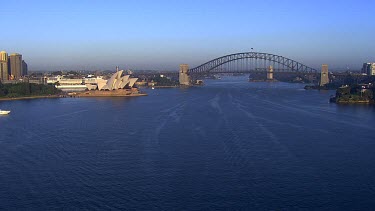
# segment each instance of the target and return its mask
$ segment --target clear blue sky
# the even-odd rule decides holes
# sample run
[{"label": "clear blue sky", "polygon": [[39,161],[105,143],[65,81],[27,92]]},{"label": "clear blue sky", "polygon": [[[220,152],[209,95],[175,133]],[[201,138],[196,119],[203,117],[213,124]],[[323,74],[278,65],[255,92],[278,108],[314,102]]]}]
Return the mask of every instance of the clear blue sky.
[{"label": "clear blue sky", "polygon": [[45,0],[0,0],[1,29],[0,38],[0,50],[5,50],[9,53],[15,52],[22,53],[31,70],[88,69],[113,69],[117,64],[122,68],[171,70],[178,69],[179,63],[186,63],[195,66],[217,57],[232,53],[248,51],[253,47],[255,51],[272,53],[284,56],[317,68],[323,63],[327,63],[333,68],[349,67],[359,70],[363,62],[370,61],[375,62],[375,0],[255,0],[117,0]]}]

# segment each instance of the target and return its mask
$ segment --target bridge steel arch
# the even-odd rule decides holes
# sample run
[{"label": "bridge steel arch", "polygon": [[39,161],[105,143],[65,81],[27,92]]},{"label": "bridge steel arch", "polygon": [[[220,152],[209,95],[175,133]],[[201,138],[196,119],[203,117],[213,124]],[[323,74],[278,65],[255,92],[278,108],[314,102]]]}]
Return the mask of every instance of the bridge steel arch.
[{"label": "bridge steel arch", "polygon": [[287,68],[293,72],[311,73],[315,73],[319,72],[315,69],[307,66],[301,63],[291,59],[281,56],[267,53],[253,52],[246,52],[240,53],[232,54],[220,57],[212,60],[194,68],[189,69],[189,73],[202,73],[209,72],[222,65],[236,60],[247,59],[257,59],[264,60],[280,64]]}]

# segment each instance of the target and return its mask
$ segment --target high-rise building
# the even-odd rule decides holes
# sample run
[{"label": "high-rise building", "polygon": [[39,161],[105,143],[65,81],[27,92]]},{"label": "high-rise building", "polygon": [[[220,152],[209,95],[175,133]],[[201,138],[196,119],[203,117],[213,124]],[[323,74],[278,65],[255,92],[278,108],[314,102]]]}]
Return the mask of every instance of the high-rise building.
[{"label": "high-rise building", "polygon": [[9,70],[12,79],[17,79],[21,77],[23,72],[22,69],[22,55],[17,53],[16,53],[9,55],[10,65],[10,72]]},{"label": "high-rise building", "polygon": [[369,63],[363,63],[363,65],[361,73],[363,74],[367,74],[367,68]]},{"label": "high-rise building", "polygon": [[369,75],[375,75],[375,63],[365,63],[363,64],[362,73]]},{"label": "high-rise building", "polygon": [[22,76],[28,75],[28,67],[27,63],[23,60],[22,61]]},{"label": "high-rise building", "polygon": [[0,54],[0,80],[8,80],[9,75],[8,74],[9,69],[8,68],[8,55],[5,51],[1,51]]},{"label": "high-rise building", "polygon": [[329,83],[328,69],[328,65],[327,64],[323,64],[322,67],[321,71],[321,75],[320,86],[323,86]]}]

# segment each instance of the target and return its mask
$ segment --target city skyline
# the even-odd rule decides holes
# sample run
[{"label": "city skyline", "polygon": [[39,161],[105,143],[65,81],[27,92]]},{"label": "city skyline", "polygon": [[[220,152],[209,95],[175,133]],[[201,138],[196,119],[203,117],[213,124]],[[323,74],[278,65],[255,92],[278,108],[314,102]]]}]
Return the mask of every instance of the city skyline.
[{"label": "city skyline", "polygon": [[13,53],[9,55],[6,51],[0,51],[0,80],[10,80],[19,79],[24,76],[28,74],[28,66],[26,62],[22,59],[22,55],[18,53]]},{"label": "city skyline", "polygon": [[172,1],[105,1],[65,1],[61,3],[44,1],[15,1],[2,3],[0,13],[9,20],[3,23],[1,50],[9,52],[21,52],[27,58],[30,70],[40,70],[83,69],[87,70],[110,69],[117,65],[127,69],[178,70],[179,64],[187,63],[192,67],[218,57],[232,53],[253,51],[278,54],[301,62],[318,69],[324,62],[332,69],[345,69],[360,70],[363,62],[375,62],[375,44],[372,37],[375,32],[370,13],[364,11],[364,7],[372,8],[375,3],[367,0],[357,1],[338,1],[328,2],[319,0],[312,2],[286,1],[282,2],[264,1],[188,1]]}]

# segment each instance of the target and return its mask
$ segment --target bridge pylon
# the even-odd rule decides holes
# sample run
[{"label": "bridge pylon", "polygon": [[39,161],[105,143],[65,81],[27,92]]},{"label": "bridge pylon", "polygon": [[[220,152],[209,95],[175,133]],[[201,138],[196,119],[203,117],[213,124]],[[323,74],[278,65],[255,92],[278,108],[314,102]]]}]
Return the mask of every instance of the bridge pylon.
[{"label": "bridge pylon", "polygon": [[329,79],[328,66],[327,64],[323,64],[322,67],[321,71],[320,86],[323,86],[329,83]]},{"label": "bridge pylon", "polygon": [[273,66],[269,66],[267,73],[267,80],[271,81],[275,78],[273,78],[273,74],[274,70],[273,71]]},{"label": "bridge pylon", "polygon": [[191,85],[191,79],[189,75],[189,65],[187,64],[181,64],[180,66],[179,77],[179,81],[180,85],[184,85],[188,86]]}]

